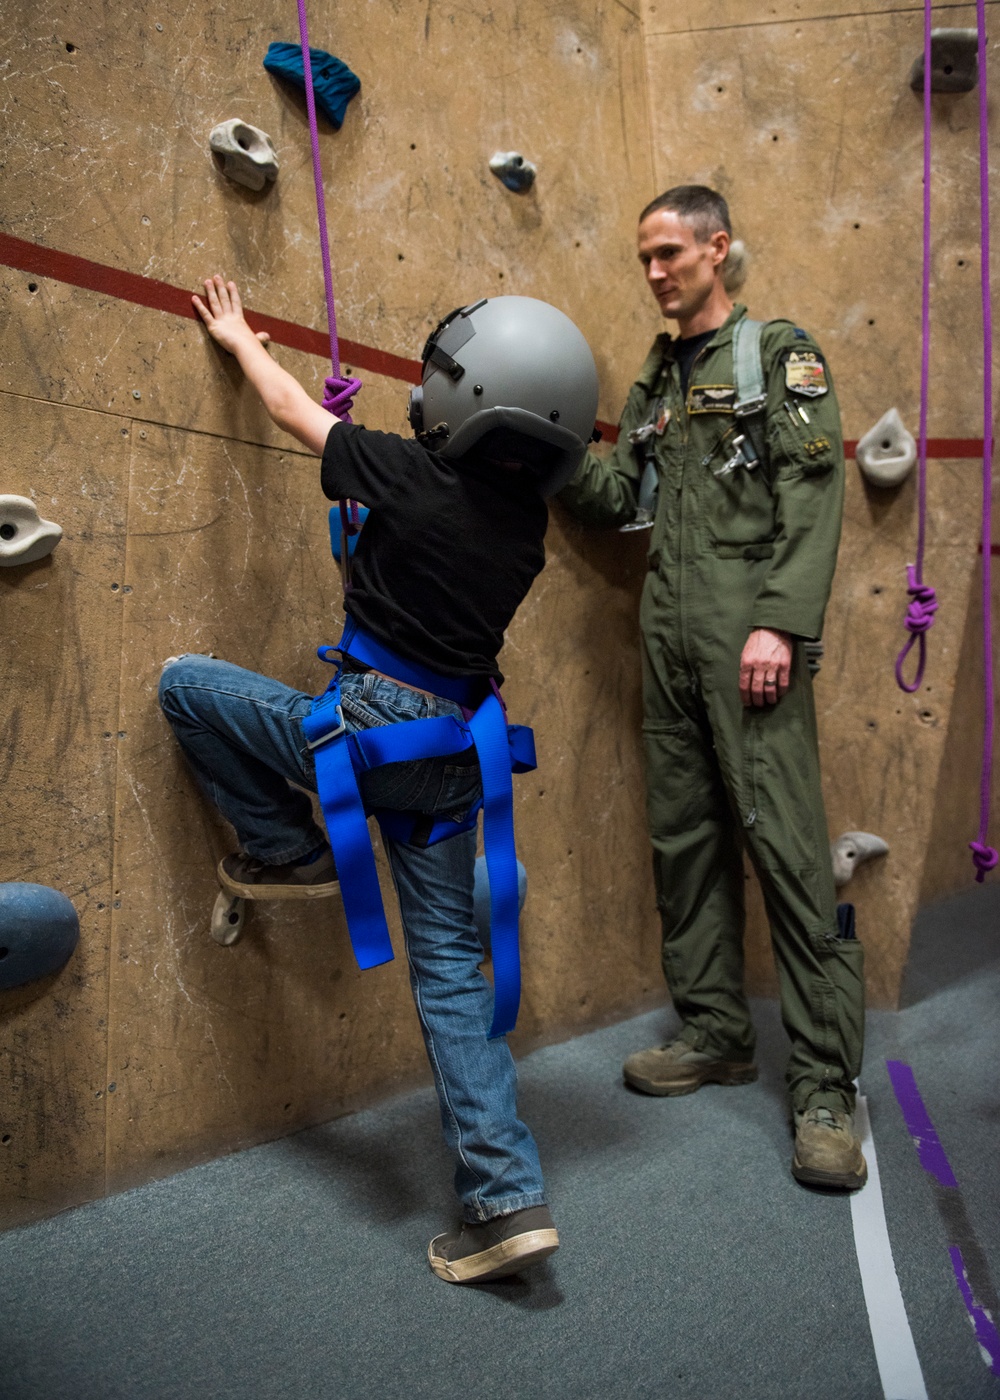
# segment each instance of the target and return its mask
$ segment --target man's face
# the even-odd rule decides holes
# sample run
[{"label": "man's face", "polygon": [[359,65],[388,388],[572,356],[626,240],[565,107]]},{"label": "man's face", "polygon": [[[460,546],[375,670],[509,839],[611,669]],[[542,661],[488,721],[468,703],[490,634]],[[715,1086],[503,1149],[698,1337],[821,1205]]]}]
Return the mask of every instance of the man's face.
[{"label": "man's face", "polygon": [[638,231],[638,253],[647,281],[663,315],[684,322],[696,315],[711,295],[717,280],[717,270],[725,258],[729,244],[728,234],[717,232],[705,243],[699,243],[689,222],[671,209],[659,209],[650,214],[640,223]]}]

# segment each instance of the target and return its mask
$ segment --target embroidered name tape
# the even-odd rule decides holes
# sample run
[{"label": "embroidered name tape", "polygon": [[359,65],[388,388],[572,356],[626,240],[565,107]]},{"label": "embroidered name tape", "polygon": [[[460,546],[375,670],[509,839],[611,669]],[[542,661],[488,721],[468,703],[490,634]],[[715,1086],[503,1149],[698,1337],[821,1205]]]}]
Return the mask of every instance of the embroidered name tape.
[{"label": "embroidered name tape", "polygon": [[736,402],[736,391],[734,386],[700,385],[689,387],[686,407],[688,414],[721,413],[732,413]]}]

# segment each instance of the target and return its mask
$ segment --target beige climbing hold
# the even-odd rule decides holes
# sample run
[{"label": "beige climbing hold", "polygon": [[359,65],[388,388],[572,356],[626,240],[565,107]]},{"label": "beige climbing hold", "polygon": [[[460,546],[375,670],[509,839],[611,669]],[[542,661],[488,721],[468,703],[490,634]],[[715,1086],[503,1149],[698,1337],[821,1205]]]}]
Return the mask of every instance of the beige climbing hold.
[{"label": "beige climbing hold", "polygon": [[835,887],[840,887],[849,882],[855,872],[857,866],[875,857],[887,854],[889,850],[887,843],[876,835],[858,831],[850,831],[842,834],[830,847]]},{"label": "beige climbing hold", "polygon": [[916,441],[906,428],[897,409],[893,407],[859,440],[856,451],[856,460],[865,478],[874,486],[881,488],[899,486],[910,473],[917,459]]},{"label": "beige climbing hold", "polygon": [[277,156],[271,138],[264,132],[238,119],[231,119],[216,126],[210,133],[210,147],[220,159],[223,173],[236,182],[255,191],[261,190],[268,181],[275,182],[278,172]]},{"label": "beige climbing hold", "polygon": [[727,293],[733,293],[739,290],[744,284],[748,274],[751,258],[745,243],[740,239],[734,239],[731,243],[722,267],[722,278],[724,287]]},{"label": "beige climbing hold", "polygon": [[41,518],[33,501],[18,495],[1,495],[0,500],[0,566],[14,566],[33,562],[51,553],[62,537],[62,528],[53,522]]}]

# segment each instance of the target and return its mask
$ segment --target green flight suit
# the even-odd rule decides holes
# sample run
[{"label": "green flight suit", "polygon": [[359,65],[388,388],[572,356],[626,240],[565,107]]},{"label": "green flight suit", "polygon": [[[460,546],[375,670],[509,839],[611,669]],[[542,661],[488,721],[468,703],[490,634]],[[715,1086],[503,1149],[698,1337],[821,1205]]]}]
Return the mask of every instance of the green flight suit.
[{"label": "green flight suit", "polygon": [[[754,1034],[743,986],[744,875],[741,849],[746,848],[762,886],[779,977],[783,1022],[792,1043],[787,1079],[794,1109],[810,1104],[852,1110],[863,1044],[863,955],[860,943],[838,937],[835,895],[820,778],[814,705],[804,642],[820,638],[839,543],[844,477],[842,436],[835,394],[814,340],[786,321],[767,324],[760,343],[768,403],[755,432],[767,461],[716,475],[732,454],[731,440],[741,429],[734,415],[732,333],[747,309],[739,304],[693,362],[686,402],[670,335],[659,335],[627,400],[618,443],[607,459],[590,453],[560,499],[586,523],[621,526],[633,519],[645,447],[630,445],[628,432],[656,420],[663,431],[653,434],[658,493],[641,608],[647,798],[657,900],[663,926],[663,967],[685,1038],[696,1048],[746,1062],[754,1055]],[[748,633],[759,626],[789,632],[795,639],[790,689],[774,707],[743,707],[739,692],[739,661]]]}]

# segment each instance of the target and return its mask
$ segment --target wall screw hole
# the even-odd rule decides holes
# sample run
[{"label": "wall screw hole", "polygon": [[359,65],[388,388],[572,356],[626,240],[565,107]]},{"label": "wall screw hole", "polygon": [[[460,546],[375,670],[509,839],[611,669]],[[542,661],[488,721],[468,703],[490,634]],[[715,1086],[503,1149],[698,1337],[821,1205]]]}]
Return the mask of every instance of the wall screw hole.
[{"label": "wall screw hole", "polygon": [[66,43],[65,47],[67,52],[71,53],[75,52],[75,48],[76,46],[72,43]]},{"label": "wall screw hole", "polygon": [[28,289],[30,293],[36,293],[38,289],[38,284],[34,282],[29,282]]}]

